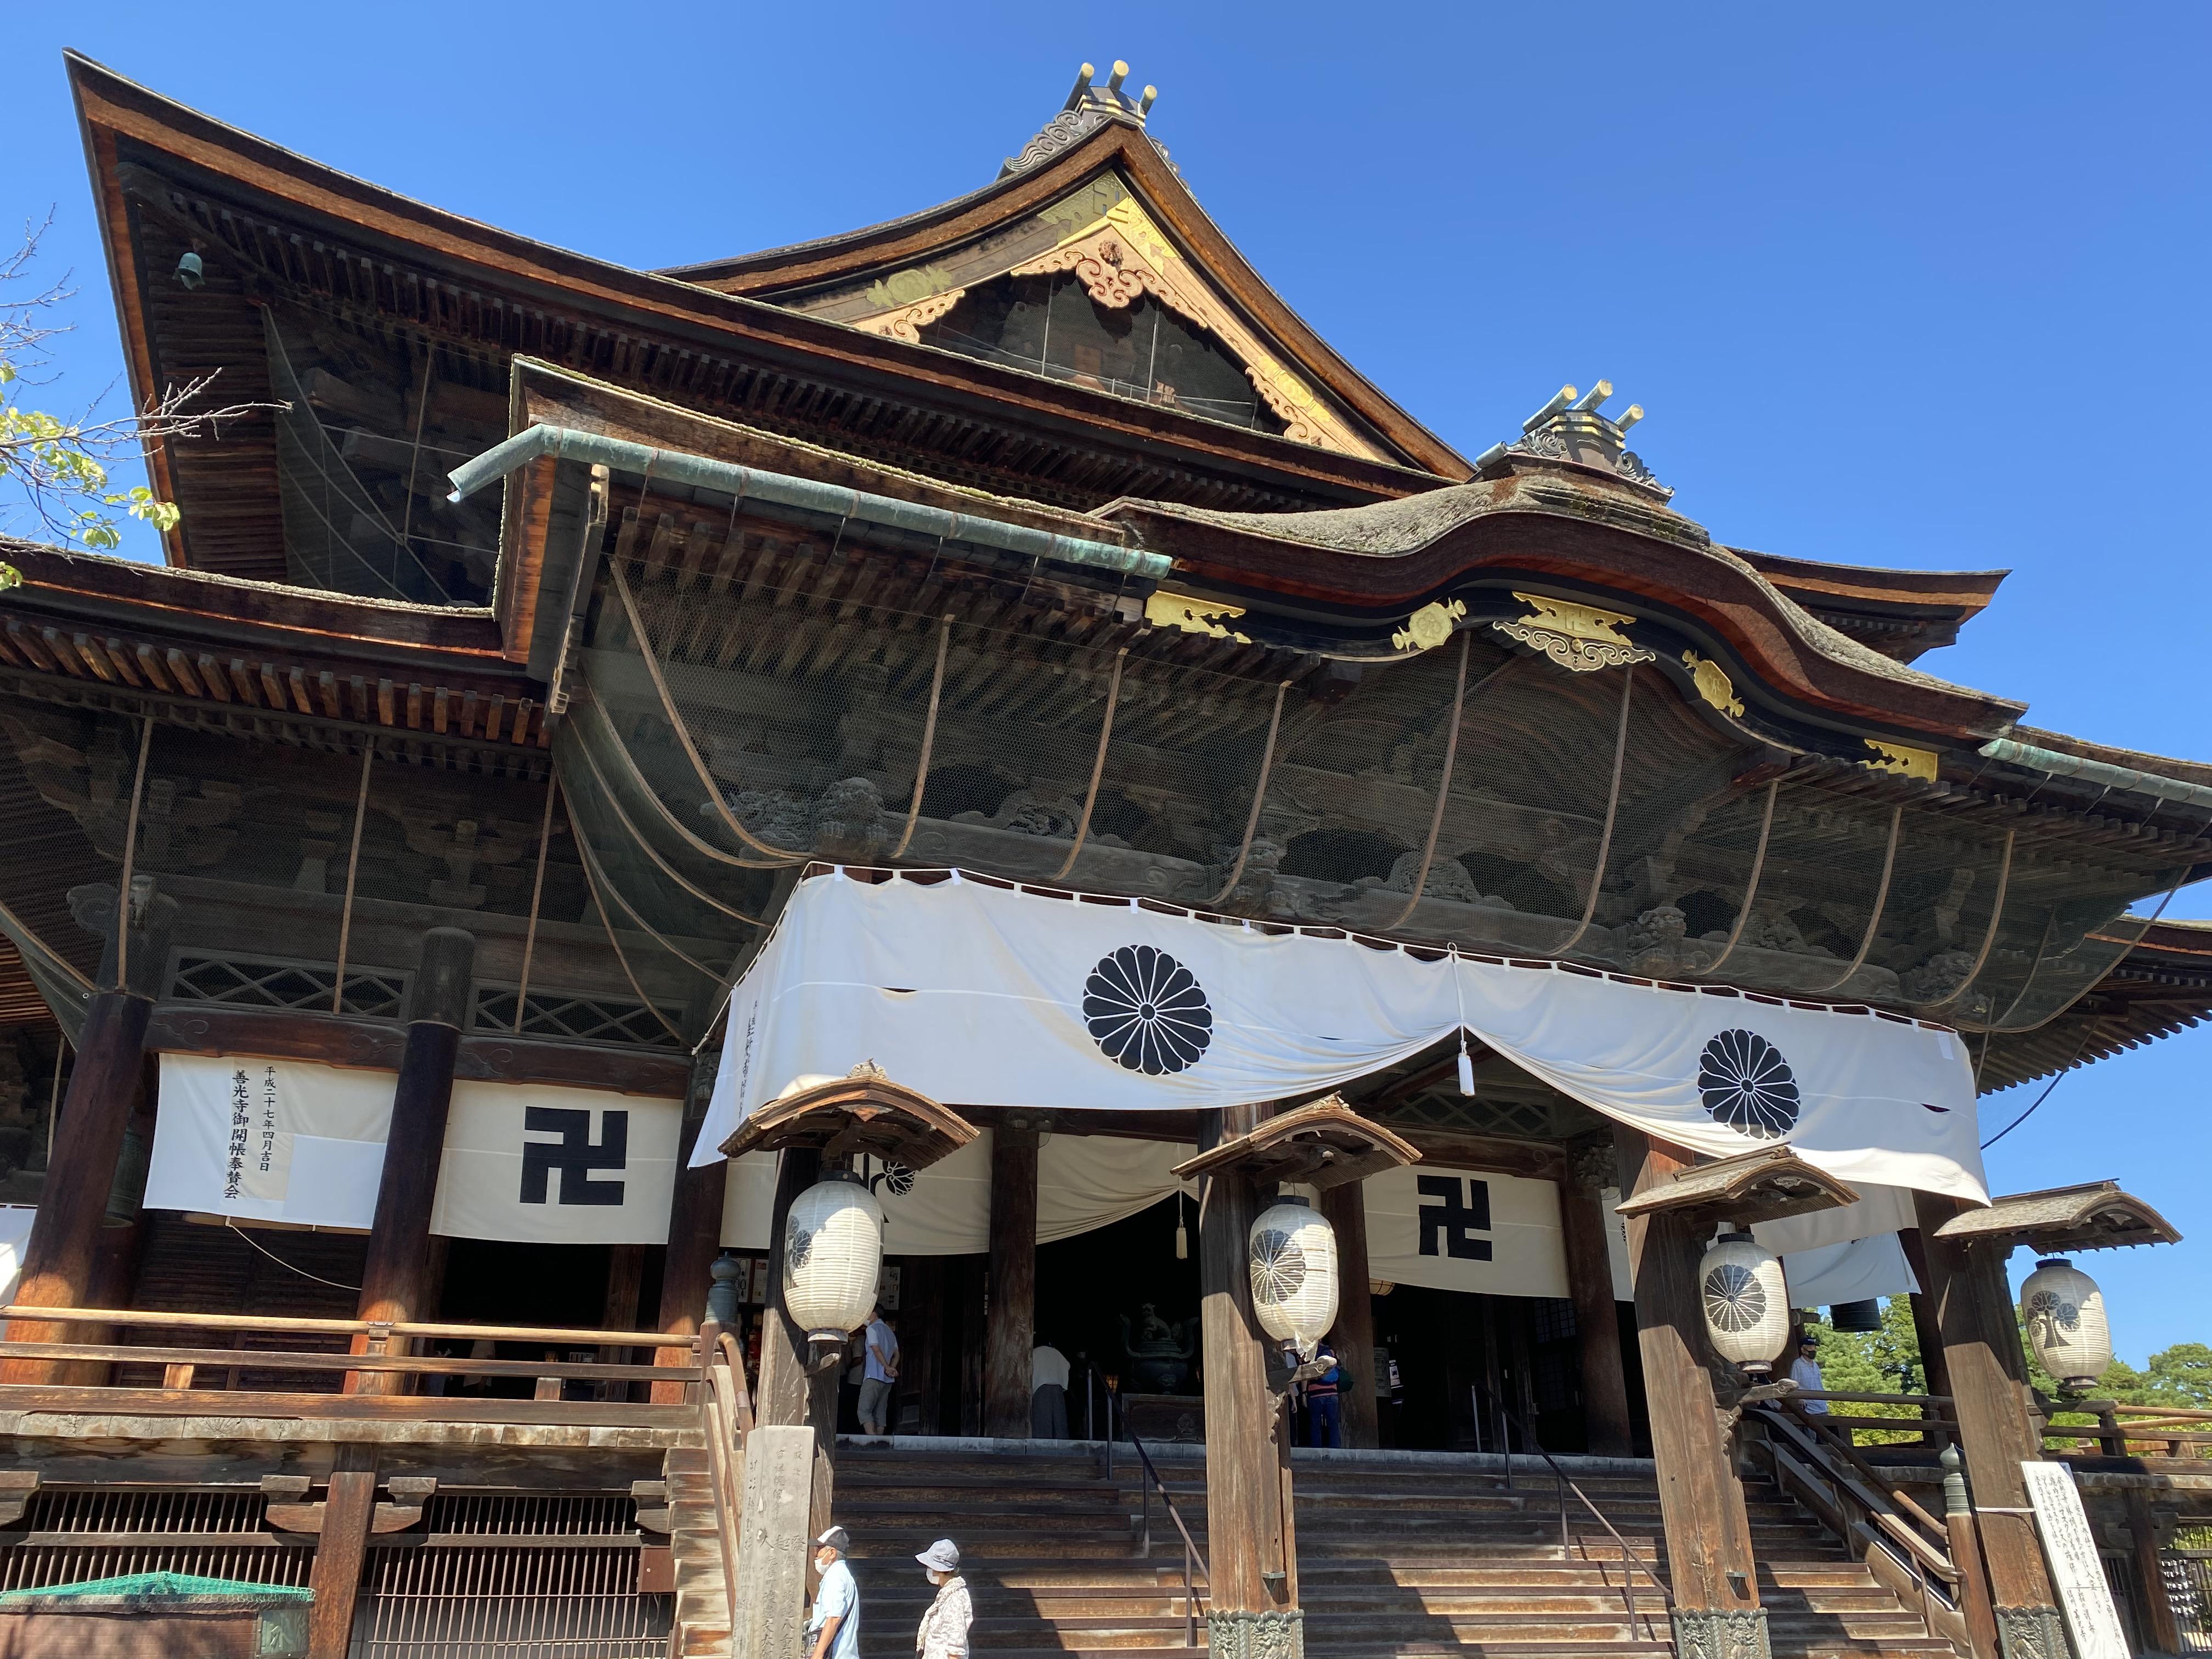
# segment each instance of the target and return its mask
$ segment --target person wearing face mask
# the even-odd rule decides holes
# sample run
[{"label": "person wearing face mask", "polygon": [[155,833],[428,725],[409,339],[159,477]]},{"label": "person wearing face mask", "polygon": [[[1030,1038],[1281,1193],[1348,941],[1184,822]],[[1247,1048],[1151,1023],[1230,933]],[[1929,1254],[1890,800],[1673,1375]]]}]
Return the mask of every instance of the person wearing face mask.
[{"label": "person wearing face mask", "polygon": [[860,1620],[856,1583],[845,1559],[849,1550],[849,1537],[843,1527],[831,1526],[817,1539],[813,1558],[820,1579],[806,1627],[806,1659],[858,1659]]},{"label": "person wearing face mask", "polygon": [[928,1581],[938,1588],[938,1595],[921,1620],[915,1637],[918,1659],[965,1659],[969,1650],[969,1629],[972,1620],[972,1602],[963,1578],[958,1575],[959,1553],[951,1539],[940,1539],[915,1558],[924,1568]]}]

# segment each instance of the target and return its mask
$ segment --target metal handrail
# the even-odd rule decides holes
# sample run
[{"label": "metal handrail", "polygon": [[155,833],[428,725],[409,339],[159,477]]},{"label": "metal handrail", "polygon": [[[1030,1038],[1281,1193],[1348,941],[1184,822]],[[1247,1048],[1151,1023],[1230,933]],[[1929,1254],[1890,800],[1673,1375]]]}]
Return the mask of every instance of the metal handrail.
[{"label": "metal handrail", "polygon": [[[1194,1561],[1211,1588],[1211,1570],[1139,1435],[1122,1413],[1120,1424],[1139,1455],[1143,1474],[1150,1478],[1150,1486],[1139,1480],[1142,1500],[1140,1547],[1143,1559],[1149,1559],[1151,1541],[1149,1509],[1152,1489],[1157,1486],[1169,1516],[1174,1521],[1184,1545],[1183,1578],[1186,1597],[1186,1645],[1195,1645],[1195,1586],[1192,1571]],[[1109,1386],[1107,1391],[1109,1415],[1113,1411],[1117,1391]],[[1108,1444],[1109,1456],[1113,1441],[1110,1421]]]},{"label": "metal handrail", "polygon": [[[1608,1534],[1620,1549],[1624,1561],[1643,1570],[1671,1614],[1674,1605],[1668,1590],[1653,1567],[1647,1565],[1605,1515],[1567,1474],[1525,1422],[1498,1401],[1495,1407],[1500,1419],[1519,1429],[1524,1443],[1549,1465],[1559,1487],[1562,1557],[1564,1562],[1569,1545],[1566,1495],[1571,1491]],[[1656,1639],[1650,1615],[1638,1607],[1631,1575],[1625,1567],[1623,1586],[1624,1605],[1632,1636],[1638,1619],[1641,1616],[1648,1639]],[[1503,1444],[1510,1489],[1512,1451],[1508,1442]]]}]

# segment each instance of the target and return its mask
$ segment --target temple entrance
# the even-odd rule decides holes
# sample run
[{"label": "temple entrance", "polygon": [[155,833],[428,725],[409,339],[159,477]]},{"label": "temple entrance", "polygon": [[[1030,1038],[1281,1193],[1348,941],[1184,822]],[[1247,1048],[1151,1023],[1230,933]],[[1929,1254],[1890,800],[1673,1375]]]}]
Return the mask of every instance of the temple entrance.
[{"label": "temple entrance", "polygon": [[[1127,1396],[1187,1396],[1194,1401],[1202,1395],[1202,1368],[1197,1341],[1200,1286],[1195,1200],[1176,1196],[1103,1228],[1038,1248],[1035,1322],[1037,1338],[1059,1348],[1069,1359],[1068,1412],[1071,1433],[1081,1438],[1103,1435],[1105,1421],[1104,1377],[1113,1376]],[[1179,1259],[1176,1243],[1179,1218],[1188,1249]],[[1153,1432],[1151,1424],[1139,1424],[1139,1432]]]},{"label": "temple entrance", "polygon": [[1480,1295],[1402,1285],[1373,1299],[1376,1337],[1381,1432],[1384,1445],[1400,1449],[1469,1451],[1526,1450],[1580,1451],[1586,1446],[1574,1305],[1563,1299]]},{"label": "temple entrance", "polygon": [[[662,1248],[632,1245],[564,1245],[453,1238],[437,1241],[446,1257],[438,1318],[441,1322],[570,1329],[638,1328],[639,1309],[657,1306]],[[471,1345],[433,1342],[431,1351],[464,1357],[523,1360],[593,1361],[603,1358],[599,1348],[579,1344],[557,1349],[485,1340]],[[531,1397],[534,1385],[529,1378],[494,1378],[472,1384],[472,1390],[493,1397]],[[592,1384],[571,1382],[563,1387],[563,1397],[588,1397]]]}]

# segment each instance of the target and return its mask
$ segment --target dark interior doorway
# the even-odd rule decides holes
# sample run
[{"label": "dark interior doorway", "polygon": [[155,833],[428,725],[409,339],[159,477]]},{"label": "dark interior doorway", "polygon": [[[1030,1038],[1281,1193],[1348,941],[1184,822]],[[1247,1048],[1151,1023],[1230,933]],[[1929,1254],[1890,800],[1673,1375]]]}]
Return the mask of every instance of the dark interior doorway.
[{"label": "dark interior doorway", "polygon": [[[1035,1320],[1037,1336],[1060,1348],[1072,1362],[1068,1407],[1071,1433],[1086,1438],[1085,1414],[1091,1413],[1103,1434],[1104,1405],[1089,1379],[1113,1374],[1129,1392],[1143,1392],[1124,1346],[1122,1320],[1137,1328],[1146,1304],[1168,1325],[1182,1324],[1194,1350],[1187,1374],[1175,1393],[1202,1393],[1202,1357],[1195,1347],[1200,1299],[1196,1203],[1186,1198],[1170,1198],[1113,1224],[1038,1248]],[[1179,1260],[1176,1249],[1179,1206],[1188,1253]]]},{"label": "dark interior doorway", "polygon": [[1572,1304],[1563,1300],[1480,1295],[1401,1285],[1373,1302],[1377,1341],[1399,1368],[1397,1400],[1381,1407],[1384,1444],[1408,1449],[1582,1451],[1587,1443],[1580,1395],[1579,1353]]}]

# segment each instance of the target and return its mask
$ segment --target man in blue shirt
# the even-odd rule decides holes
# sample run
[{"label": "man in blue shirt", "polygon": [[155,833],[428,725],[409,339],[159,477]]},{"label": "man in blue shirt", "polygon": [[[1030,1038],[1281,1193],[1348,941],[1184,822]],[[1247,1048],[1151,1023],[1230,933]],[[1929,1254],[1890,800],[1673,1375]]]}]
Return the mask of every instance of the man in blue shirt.
[{"label": "man in blue shirt", "polygon": [[858,1659],[860,1620],[856,1583],[845,1558],[849,1550],[849,1537],[845,1528],[833,1525],[817,1538],[813,1559],[820,1578],[806,1628],[808,1659]]}]

